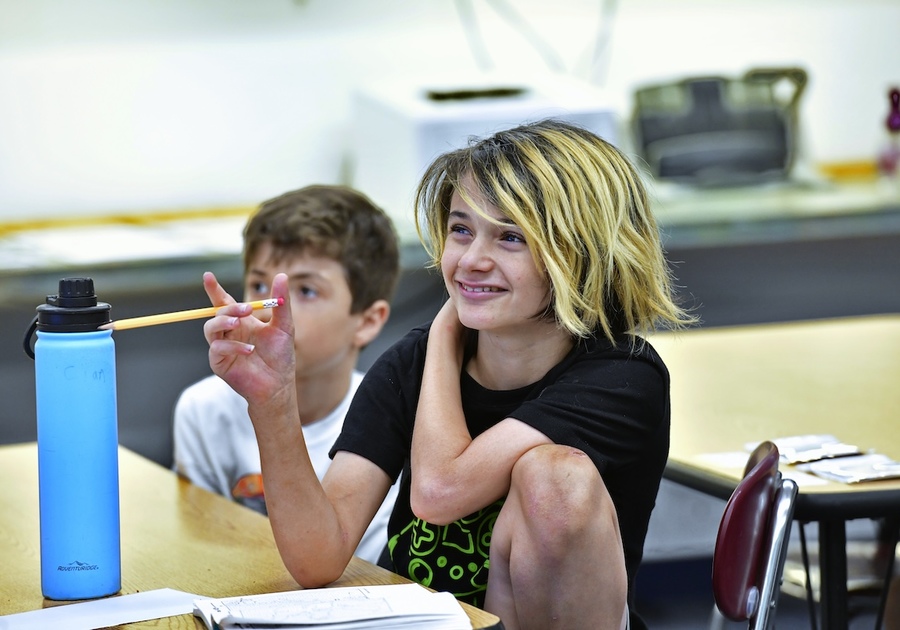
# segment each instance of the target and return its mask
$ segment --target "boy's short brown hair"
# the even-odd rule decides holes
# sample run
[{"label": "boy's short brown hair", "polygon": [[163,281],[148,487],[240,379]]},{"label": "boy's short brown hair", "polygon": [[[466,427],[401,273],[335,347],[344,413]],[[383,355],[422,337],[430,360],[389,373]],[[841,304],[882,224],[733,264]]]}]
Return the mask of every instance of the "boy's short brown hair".
[{"label": "boy's short brown hair", "polygon": [[362,312],[378,299],[391,300],[399,273],[399,258],[397,237],[390,218],[365,195],[349,187],[328,185],[314,185],[285,193],[262,203],[248,221],[243,232],[244,246],[243,257],[245,274],[261,245],[271,243],[274,262],[278,263],[289,257],[306,254],[330,258],[342,264],[352,296],[351,313]]}]

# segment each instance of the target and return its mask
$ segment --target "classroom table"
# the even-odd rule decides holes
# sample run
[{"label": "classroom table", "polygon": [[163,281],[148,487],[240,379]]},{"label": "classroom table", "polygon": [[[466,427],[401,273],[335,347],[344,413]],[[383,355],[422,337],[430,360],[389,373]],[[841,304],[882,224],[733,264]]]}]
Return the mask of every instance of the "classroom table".
[{"label": "classroom table", "polygon": [[[897,427],[900,404],[900,314],[692,330],[652,335],[651,342],[668,366],[671,376],[671,446],[665,476],[671,480],[725,500],[730,496],[742,474],[749,443],[795,435],[832,434],[841,441],[900,460],[900,432]],[[823,629],[848,627],[847,587],[846,522],[852,519],[900,516],[900,479],[848,484],[826,481],[782,464],[782,474],[799,482],[795,521],[819,523],[820,601]]]},{"label": "classroom table", "polygon": [[[281,562],[267,518],[249,509],[200,488],[130,450],[119,447],[122,595],[165,588],[216,598],[299,589]],[[40,586],[38,489],[37,478],[37,449],[34,443],[0,446],[0,556],[4,564],[0,576],[0,616],[62,604],[43,599]],[[409,581],[355,556],[334,587],[402,583]],[[122,627],[165,627],[171,629],[202,629],[202,623],[189,614]],[[503,629],[498,617],[463,603],[474,628]]]}]

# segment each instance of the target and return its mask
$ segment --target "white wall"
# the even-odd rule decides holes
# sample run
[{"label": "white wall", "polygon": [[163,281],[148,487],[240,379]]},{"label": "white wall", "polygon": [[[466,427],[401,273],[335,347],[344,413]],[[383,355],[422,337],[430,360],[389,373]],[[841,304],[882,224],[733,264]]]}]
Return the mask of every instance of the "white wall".
[{"label": "white wall", "polygon": [[[506,0],[127,0],[0,0],[0,222],[32,218],[255,204],[268,197],[311,182],[347,182],[351,122],[350,97],[355,86],[374,77],[400,75],[430,81],[448,72],[474,73],[487,68],[514,77],[551,70],[547,57],[558,59],[563,72],[605,88],[623,119],[628,116],[631,92],[640,84],[699,74],[738,75],[752,66],[802,65],[811,75],[802,106],[805,157],[814,162],[872,158],[882,141],[888,86],[900,84],[900,0],[621,0],[618,4],[593,0]],[[544,54],[494,9],[513,4],[550,51]],[[484,50],[472,46],[457,9],[473,6]],[[597,37],[608,31],[610,44],[597,58]],[[601,6],[618,7],[611,15],[602,13]]]}]

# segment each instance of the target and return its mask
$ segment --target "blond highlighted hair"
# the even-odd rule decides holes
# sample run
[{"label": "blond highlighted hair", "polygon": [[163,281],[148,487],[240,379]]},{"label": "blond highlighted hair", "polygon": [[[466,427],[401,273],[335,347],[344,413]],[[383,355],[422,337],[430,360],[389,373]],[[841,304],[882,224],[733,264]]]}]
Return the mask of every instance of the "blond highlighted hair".
[{"label": "blond highlighted hair", "polygon": [[446,239],[451,196],[455,190],[478,212],[491,219],[466,193],[461,181],[468,176],[478,193],[522,229],[538,267],[546,273],[553,292],[548,314],[575,337],[585,337],[600,332],[614,342],[622,333],[636,338],[658,328],[678,328],[696,321],[672,300],[672,277],[662,249],[657,224],[649,208],[646,190],[639,173],[621,151],[595,134],[574,124],[550,119],[505,130],[438,157],[425,172],[416,192],[416,226],[434,267],[439,267]]}]

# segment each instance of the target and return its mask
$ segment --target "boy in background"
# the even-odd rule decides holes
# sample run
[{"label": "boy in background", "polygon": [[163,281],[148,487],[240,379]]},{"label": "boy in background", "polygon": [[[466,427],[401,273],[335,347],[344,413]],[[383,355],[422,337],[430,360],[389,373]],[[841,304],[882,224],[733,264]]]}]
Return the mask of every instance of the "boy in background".
[{"label": "boy in background", "polygon": [[[289,192],[263,203],[244,227],[244,301],[270,298],[272,280],[277,272],[286,272],[290,279],[290,297],[295,329],[296,387],[300,424],[315,473],[321,481],[331,461],[327,454],[342,429],[345,413],[363,376],[355,367],[361,350],[379,335],[389,315],[390,303],[399,272],[398,240],[389,218],[364,195],[347,187],[316,185]],[[174,470],[197,485],[225,496],[265,514],[266,510],[258,445],[245,400],[217,376],[211,375],[185,389],[174,409]],[[386,525],[397,494],[395,484],[360,543],[356,555],[376,563],[387,542]],[[272,315],[267,309],[254,314],[266,322]]]}]

